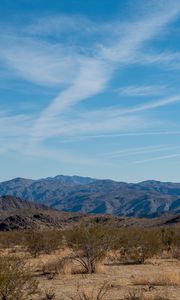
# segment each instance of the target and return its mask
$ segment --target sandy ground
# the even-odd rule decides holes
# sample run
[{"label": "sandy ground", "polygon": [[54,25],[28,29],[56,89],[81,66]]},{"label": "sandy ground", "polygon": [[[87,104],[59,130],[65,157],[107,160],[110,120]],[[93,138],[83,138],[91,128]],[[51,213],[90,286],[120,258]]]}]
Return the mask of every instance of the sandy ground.
[{"label": "sandy ground", "polygon": [[56,275],[52,278],[49,274],[42,274],[40,269],[42,265],[50,261],[54,257],[50,256],[42,257],[44,258],[34,260],[33,264],[35,267],[35,260],[36,262],[36,268],[35,277],[39,280],[41,289],[44,291],[50,288],[54,290],[57,300],[66,300],[73,296],[75,300],[80,298],[75,297],[78,285],[80,290],[84,290],[90,295],[93,291],[95,296],[102,285],[106,282],[110,285],[106,295],[103,299],[110,300],[118,300],[122,299],[134,290],[141,290],[145,296],[158,295],[165,298],[166,297],[172,300],[180,300],[180,261],[169,259],[154,259],[145,264],[139,265],[121,265],[109,263],[102,266],[100,272],[96,274],[66,274],[68,275],[60,274]]}]

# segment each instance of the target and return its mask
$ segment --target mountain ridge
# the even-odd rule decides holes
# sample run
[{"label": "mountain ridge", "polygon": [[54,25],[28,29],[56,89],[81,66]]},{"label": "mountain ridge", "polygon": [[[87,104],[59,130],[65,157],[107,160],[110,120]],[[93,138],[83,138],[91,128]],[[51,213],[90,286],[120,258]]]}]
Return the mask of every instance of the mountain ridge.
[{"label": "mountain ridge", "polygon": [[133,227],[148,228],[170,226],[179,226],[180,222],[180,214],[173,215],[169,214],[156,218],[151,219],[143,218],[123,217],[104,214],[87,214],[77,213],[63,212],[55,210],[36,204],[32,202],[11,196],[4,196],[0,198],[0,231],[28,230],[41,229],[57,229],[70,227],[76,225],[83,223],[87,224],[105,224],[109,223],[119,227]]},{"label": "mountain ridge", "polygon": [[54,177],[49,177],[37,180],[22,178],[16,178],[0,183],[0,196],[6,195],[10,195],[41,204],[63,211],[70,212],[110,214],[122,216],[137,217],[157,217],[167,213],[180,213],[180,183],[164,182],[153,180],[148,180],[137,183],[130,183],[114,181],[109,179],[98,179],[87,177],[58,175]]}]

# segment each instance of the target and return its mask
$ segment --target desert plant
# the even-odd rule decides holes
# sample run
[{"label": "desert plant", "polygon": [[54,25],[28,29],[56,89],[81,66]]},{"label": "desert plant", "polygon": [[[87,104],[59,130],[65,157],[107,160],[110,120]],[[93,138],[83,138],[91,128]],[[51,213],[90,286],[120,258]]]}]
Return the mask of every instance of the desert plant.
[{"label": "desert plant", "polygon": [[76,294],[75,296],[70,296],[69,299],[74,300],[103,300],[105,296],[108,292],[109,288],[109,284],[106,282],[104,282],[98,289],[94,290],[94,288],[92,289],[91,290],[80,287],[80,285],[78,282]]},{"label": "desert plant", "polygon": [[11,231],[7,232],[0,232],[0,244],[1,248],[9,248],[19,245],[23,245],[23,242],[24,232],[16,231]]},{"label": "desert plant", "polygon": [[119,261],[123,262],[124,263],[144,263],[146,259],[153,257],[156,254],[161,253],[162,249],[162,247],[160,235],[158,230],[148,230],[136,228],[132,228],[130,229],[126,229],[117,231],[117,239],[115,239],[116,243],[114,249],[117,250],[119,246]]},{"label": "desert plant", "polygon": [[159,295],[155,294],[157,295],[148,295],[141,289],[131,289],[133,290],[129,290],[127,295],[125,296],[124,300],[171,300],[165,296]]},{"label": "desert plant", "polygon": [[142,285],[159,286],[179,286],[180,284],[180,272],[176,271],[177,272],[165,272],[161,271],[161,272],[153,274],[153,276],[146,276],[144,275],[138,278],[135,278],[133,282],[136,285]]},{"label": "desert plant", "polygon": [[66,240],[68,245],[74,252],[74,259],[80,263],[83,266],[87,273],[94,273],[96,270],[96,264],[102,260],[105,256],[107,251],[111,245],[110,238],[111,240],[111,236],[109,236],[104,228],[100,226],[96,226],[88,227],[81,225],[70,230],[65,232]]},{"label": "desert plant", "polygon": [[57,257],[57,258],[53,260],[46,263],[43,267],[43,272],[45,275],[48,274],[53,276],[61,274],[64,275],[72,274],[73,273],[72,264],[72,259],[69,257],[65,257],[61,258]]},{"label": "desert plant", "polygon": [[172,246],[171,252],[172,258],[174,258],[178,260],[180,260],[180,247],[178,247],[174,246],[173,248]]},{"label": "desert plant", "polygon": [[13,256],[0,256],[0,300],[25,300],[32,299],[33,295],[37,294],[38,292],[38,282],[32,279],[30,272],[25,267],[25,263],[24,259]]},{"label": "desert plant", "polygon": [[133,290],[129,290],[127,295],[125,296],[124,300],[141,300],[145,299],[143,297],[143,293],[141,289],[131,289]]},{"label": "desert plant", "polygon": [[42,253],[50,254],[52,252],[58,249],[58,248],[62,241],[62,236],[61,232],[57,231],[50,230],[48,231],[44,231],[30,230],[32,231],[28,231],[25,236],[25,244],[27,248],[27,249],[31,254],[34,257],[36,257]]},{"label": "desert plant", "polygon": [[164,229],[164,227],[161,232],[161,236],[163,245],[164,246],[166,250],[171,250],[171,247],[173,244],[175,232],[169,228]]},{"label": "desert plant", "polygon": [[56,297],[55,292],[52,288],[50,288],[44,291],[46,292],[43,294],[45,294],[42,299],[43,300],[55,300]]}]

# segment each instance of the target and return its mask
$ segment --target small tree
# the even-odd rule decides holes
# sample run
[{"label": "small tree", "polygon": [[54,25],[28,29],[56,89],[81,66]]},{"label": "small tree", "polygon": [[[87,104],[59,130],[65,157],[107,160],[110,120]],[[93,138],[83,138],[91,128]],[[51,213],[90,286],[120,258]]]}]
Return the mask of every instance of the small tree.
[{"label": "small tree", "polygon": [[38,290],[38,282],[32,279],[30,273],[25,267],[25,262],[22,258],[18,258],[14,256],[8,256],[10,255],[6,256],[0,256],[0,300],[29,300],[33,299],[33,295],[37,294]]},{"label": "small tree", "polygon": [[106,229],[101,226],[97,226],[88,227],[84,225],[80,225],[70,230],[65,233],[67,244],[72,248],[75,253],[75,260],[76,260],[83,266],[87,273],[94,273],[96,270],[96,266],[97,262],[101,261],[105,256],[107,251],[111,245],[110,241],[110,237],[106,231]]}]

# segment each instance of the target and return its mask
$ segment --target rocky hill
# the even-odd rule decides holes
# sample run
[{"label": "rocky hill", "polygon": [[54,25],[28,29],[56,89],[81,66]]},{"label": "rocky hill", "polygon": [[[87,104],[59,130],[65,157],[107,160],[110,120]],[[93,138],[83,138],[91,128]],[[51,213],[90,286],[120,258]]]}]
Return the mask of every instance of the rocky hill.
[{"label": "rocky hill", "polygon": [[5,196],[0,198],[0,231],[24,230],[31,229],[47,229],[51,228],[58,229],[70,227],[74,225],[79,224],[83,221],[83,223],[90,224],[96,223],[100,224],[104,224],[108,222],[113,223],[119,227],[148,227],[171,226],[180,225],[180,214],[172,215],[163,215],[162,217],[150,219],[146,218],[120,217],[111,215],[71,213],[62,212],[58,211],[39,205],[11,196]]},{"label": "rocky hill", "polygon": [[37,180],[18,178],[8,181],[0,183],[0,195],[12,195],[23,199],[32,201],[36,203],[45,205],[62,211],[99,214],[112,214],[118,216],[143,217],[157,217],[169,213],[180,213],[180,183],[176,183],[153,181],[146,181],[134,184],[134,183],[117,182],[110,180],[99,180],[90,178],[75,176],[66,176],[60,175],[53,178],[48,178]]}]

